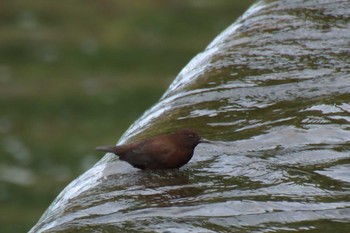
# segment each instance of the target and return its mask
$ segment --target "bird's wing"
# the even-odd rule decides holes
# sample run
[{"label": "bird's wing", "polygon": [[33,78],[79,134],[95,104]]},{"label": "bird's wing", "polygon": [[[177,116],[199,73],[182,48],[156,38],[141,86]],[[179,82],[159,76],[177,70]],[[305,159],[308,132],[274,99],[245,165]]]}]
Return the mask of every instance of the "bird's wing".
[{"label": "bird's wing", "polygon": [[141,168],[148,166],[158,165],[165,164],[167,160],[168,155],[172,152],[172,147],[170,146],[166,143],[161,143],[157,141],[144,141],[146,142],[142,142],[136,147],[129,152],[122,156],[121,159],[126,161],[133,165],[134,167]]}]

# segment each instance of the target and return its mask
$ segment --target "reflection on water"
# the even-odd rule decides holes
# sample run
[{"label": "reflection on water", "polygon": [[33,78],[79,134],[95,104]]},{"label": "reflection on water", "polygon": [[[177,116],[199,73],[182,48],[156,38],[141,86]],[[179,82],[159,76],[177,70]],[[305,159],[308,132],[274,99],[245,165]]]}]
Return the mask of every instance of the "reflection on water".
[{"label": "reflection on water", "polygon": [[180,170],[162,171],[139,171],[120,161],[110,154],[65,189],[31,232],[74,232],[78,229],[103,232],[133,232],[137,231],[176,232],[261,232],[317,230],[317,232],[328,232],[333,228],[340,232],[346,231],[350,217],[349,183],[350,139],[349,123],[350,117],[349,93],[350,89],[349,70],[350,26],[348,22],[350,5],[349,1],[311,1],[263,1],[252,7],[244,16],[215,39],[206,50],[191,61],[182,71],[159,102],[132,125],[119,142],[125,142],[182,127],[197,128],[205,138],[213,140],[212,144],[199,144],[191,162]]}]

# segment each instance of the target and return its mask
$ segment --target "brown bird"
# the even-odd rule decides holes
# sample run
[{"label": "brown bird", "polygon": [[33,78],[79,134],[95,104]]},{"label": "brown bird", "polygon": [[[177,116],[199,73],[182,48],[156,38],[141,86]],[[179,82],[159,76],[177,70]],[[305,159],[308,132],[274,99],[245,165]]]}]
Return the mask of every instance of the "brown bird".
[{"label": "brown bird", "polygon": [[127,162],[133,166],[140,169],[170,169],[179,168],[188,163],[192,157],[196,146],[202,142],[210,142],[203,139],[194,130],[188,129],[183,129],[171,134],[157,136],[141,141],[123,145],[115,146],[105,146],[97,147],[96,150],[100,151],[111,152],[119,156],[119,159]]}]

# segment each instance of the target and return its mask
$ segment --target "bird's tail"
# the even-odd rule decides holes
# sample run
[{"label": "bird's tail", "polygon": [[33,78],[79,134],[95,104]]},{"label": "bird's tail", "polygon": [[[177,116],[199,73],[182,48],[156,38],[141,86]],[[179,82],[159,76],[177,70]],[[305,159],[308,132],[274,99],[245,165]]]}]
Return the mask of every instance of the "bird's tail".
[{"label": "bird's tail", "polygon": [[115,153],[117,152],[117,146],[109,145],[105,146],[101,146],[97,147],[96,148],[97,151],[101,151]]}]

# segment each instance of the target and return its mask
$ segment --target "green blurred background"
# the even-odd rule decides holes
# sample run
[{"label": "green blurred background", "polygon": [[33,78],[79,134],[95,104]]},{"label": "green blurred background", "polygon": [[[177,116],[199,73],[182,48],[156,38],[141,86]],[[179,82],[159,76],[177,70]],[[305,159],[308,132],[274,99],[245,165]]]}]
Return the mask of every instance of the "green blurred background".
[{"label": "green blurred background", "polygon": [[0,181],[0,232],[27,232],[63,188],[71,181],[90,167],[104,155],[94,151],[95,146],[115,143],[124,131],[148,108],[157,101],[180,70],[217,35],[228,26],[255,1],[221,0],[160,0],[138,1],[123,0],[77,1],[44,1],[11,0],[2,2],[0,10]]}]

